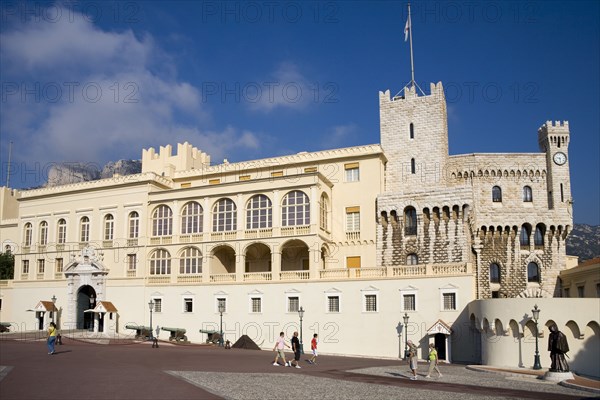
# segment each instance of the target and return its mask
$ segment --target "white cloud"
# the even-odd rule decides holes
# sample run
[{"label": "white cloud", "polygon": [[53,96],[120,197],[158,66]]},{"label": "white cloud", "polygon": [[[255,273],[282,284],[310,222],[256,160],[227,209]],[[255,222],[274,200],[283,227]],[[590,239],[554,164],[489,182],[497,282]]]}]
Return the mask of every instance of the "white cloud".
[{"label": "white cloud", "polygon": [[216,160],[232,150],[255,150],[258,146],[258,136],[251,132],[229,127],[212,131],[203,131],[197,126],[208,118],[201,106],[199,89],[175,77],[177,68],[169,56],[157,46],[150,35],[136,36],[132,31],[112,32],[101,30],[81,15],[73,12],[73,18],[64,18],[54,22],[29,20],[5,30],[0,36],[0,57],[3,71],[2,116],[0,123],[4,141],[11,140],[15,141],[13,161],[46,163],[64,161],[85,161],[102,163],[120,158],[140,158],[142,148],[153,147],[187,141],[207,152]]},{"label": "white cloud", "polygon": [[329,131],[322,136],[322,147],[329,149],[339,147],[348,142],[354,137],[357,131],[357,127],[355,124],[351,123],[352,124],[340,125],[332,127]]},{"label": "white cloud", "polygon": [[282,62],[272,74],[269,78],[265,79],[261,82],[254,82],[250,85],[260,88],[259,94],[255,95],[256,91],[252,91],[251,97],[253,101],[249,103],[249,109],[268,113],[278,108],[299,109],[305,108],[312,98],[314,94],[310,83],[306,77],[300,73],[298,66],[291,62]]}]

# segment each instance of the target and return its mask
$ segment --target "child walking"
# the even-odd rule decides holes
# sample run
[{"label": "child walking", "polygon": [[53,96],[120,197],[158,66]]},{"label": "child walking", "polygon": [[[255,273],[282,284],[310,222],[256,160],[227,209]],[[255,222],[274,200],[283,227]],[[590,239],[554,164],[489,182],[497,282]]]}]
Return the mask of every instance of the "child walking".
[{"label": "child walking", "polygon": [[310,360],[309,359],[309,363],[314,364],[316,364],[316,359],[318,355],[317,353],[317,349],[318,339],[317,341],[318,334],[315,333],[312,338],[311,343],[312,356]]}]

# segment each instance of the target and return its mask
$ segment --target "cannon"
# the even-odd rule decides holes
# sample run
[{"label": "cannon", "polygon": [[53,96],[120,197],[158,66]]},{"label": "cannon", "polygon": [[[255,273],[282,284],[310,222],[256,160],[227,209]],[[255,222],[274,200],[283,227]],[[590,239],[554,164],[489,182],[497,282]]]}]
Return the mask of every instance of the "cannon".
[{"label": "cannon", "polygon": [[188,341],[186,334],[185,336],[186,330],[187,329],[179,328],[162,327],[161,330],[170,332],[169,341],[183,342],[187,343]]},{"label": "cannon", "polygon": [[126,325],[125,328],[128,329],[135,330],[136,332],[135,339],[149,339],[151,336],[151,327],[135,325]]},{"label": "cannon", "polygon": [[8,332],[10,331],[11,323],[4,322],[0,322],[0,332]]},{"label": "cannon", "polygon": [[221,335],[219,331],[209,330],[204,330],[200,329],[199,332],[201,333],[205,333],[207,334],[207,338],[206,343],[218,344],[221,340]]}]

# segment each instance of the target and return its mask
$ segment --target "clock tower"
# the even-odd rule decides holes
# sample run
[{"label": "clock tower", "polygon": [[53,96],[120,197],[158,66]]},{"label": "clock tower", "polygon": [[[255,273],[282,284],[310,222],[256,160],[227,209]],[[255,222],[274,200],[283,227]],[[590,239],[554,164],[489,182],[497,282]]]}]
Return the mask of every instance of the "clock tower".
[{"label": "clock tower", "polygon": [[547,175],[548,207],[558,211],[566,210],[571,217],[572,202],[570,185],[568,148],[570,138],[569,125],[568,121],[548,121],[538,129],[538,138],[540,149],[546,153]]}]

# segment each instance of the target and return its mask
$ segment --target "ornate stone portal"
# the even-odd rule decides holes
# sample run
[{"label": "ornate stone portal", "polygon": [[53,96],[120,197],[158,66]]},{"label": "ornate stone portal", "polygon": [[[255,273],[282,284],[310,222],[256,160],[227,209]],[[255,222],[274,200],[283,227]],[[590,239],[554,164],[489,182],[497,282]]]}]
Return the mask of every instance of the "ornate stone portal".
[{"label": "ornate stone portal", "polygon": [[105,299],[105,284],[108,273],[108,269],[102,263],[103,257],[103,253],[97,253],[95,248],[91,246],[86,246],[78,253],[72,253],[69,264],[66,267],[64,272],[67,280],[67,303],[66,318],[62,321],[62,329],[86,329],[92,326],[86,326],[85,310],[93,308],[96,302]]}]

